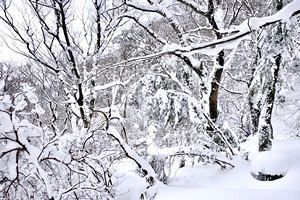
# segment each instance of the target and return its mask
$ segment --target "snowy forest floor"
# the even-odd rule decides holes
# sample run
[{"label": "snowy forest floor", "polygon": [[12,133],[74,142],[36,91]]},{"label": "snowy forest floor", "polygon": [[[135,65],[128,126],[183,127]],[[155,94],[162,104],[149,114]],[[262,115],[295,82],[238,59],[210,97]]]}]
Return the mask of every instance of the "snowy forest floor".
[{"label": "snowy forest floor", "polygon": [[[248,161],[238,156],[234,157],[232,163],[236,166],[233,168],[221,169],[216,165],[195,165],[192,167],[184,167],[177,170],[174,176],[170,177],[167,185],[159,188],[154,200],[196,200],[200,199],[211,200],[252,200],[256,199],[273,200],[300,200],[300,138],[281,140],[274,140],[272,150],[266,154],[257,153],[254,147],[257,146],[257,139],[253,138],[244,144],[244,148],[250,152]],[[125,164],[117,166],[120,171],[120,182],[118,188],[118,200],[128,200],[139,199],[139,194],[145,190],[145,183],[134,171],[134,165],[130,166]],[[273,181],[258,181],[251,176],[251,172],[259,169],[265,171],[286,173],[284,177]],[[132,167],[130,174],[127,169]]]}]

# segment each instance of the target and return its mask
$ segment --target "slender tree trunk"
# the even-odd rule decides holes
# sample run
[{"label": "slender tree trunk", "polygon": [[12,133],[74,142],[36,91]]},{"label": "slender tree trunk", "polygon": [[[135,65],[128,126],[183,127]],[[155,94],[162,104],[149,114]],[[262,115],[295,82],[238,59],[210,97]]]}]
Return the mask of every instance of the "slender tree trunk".
[{"label": "slender tree trunk", "polygon": [[209,111],[210,117],[214,122],[217,120],[218,114],[218,101],[219,89],[223,71],[224,63],[224,50],[220,51],[217,57],[217,64],[213,77],[213,79],[211,83],[211,89],[209,99]]},{"label": "slender tree trunk", "polygon": [[275,58],[275,67],[273,67],[273,72],[272,74],[273,82],[267,86],[267,92],[265,101],[265,105],[260,117],[259,127],[258,131],[259,141],[259,151],[263,151],[270,150],[272,145],[271,139],[273,139],[273,129],[271,120],[272,116],[273,107],[274,105],[276,88],[276,84],[278,80],[278,76],[281,62],[281,54],[278,54]]},{"label": "slender tree trunk", "polygon": [[[275,51],[275,56],[273,56],[273,60],[266,56],[267,61],[262,63],[266,63],[268,68],[268,72],[272,75],[271,76],[267,74],[264,78],[269,79],[268,81],[265,81],[265,96],[263,108],[259,120],[259,125],[258,132],[259,142],[258,146],[259,151],[263,151],[270,150],[272,146],[273,132],[272,121],[271,123],[272,114],[275,98],[276,88],[276,84],[278,80],[278,76],[281,64],[281,60],[282,58],[280,50],[281,45],[282,45],[281,41],[283,40],[282,32],[282,23],[279,23],[276,28],[274,35],[278,35],[274,42],[274,49],[271,51]],[[276,0],[276,11],[278,11],[283,7],[282,0]],[[266,51],[267,54],[270,54],[272,52]],[[276,51],[280,52],[276,56]]]},{"label": "slender tree trunk", "polygon": [[[218,112],[218,100],[220,84],[222,76],[224,64],[224,54],[225,56],[224,50],[221,50],[218,54],[216,60],[215,67],[211,84],[211,88],[209,98],[209,115],[213,122],[217,122]],[[206,17],[213,28],[214,28],[216,37],[218,39],[222,39],[222,35],[219,31],[218,33],[219,28],[215,20],[214,15],[215,8],[214,5],[213,0],[209,0],[208,12]]]},{"label": "slender tree trunk", "polygon": [[[257,133],[259,125],[259,118],[261,114],[261,101],[255,102],[255,98],[257,91],[255,91],[255,87],[252,85],[256,70],[257,70],[257,67],[252,69],[252,78],[250,79],[248,87],[249,87],[248,102],[250,113],[250,118],[249,122],[250,128],[250,134],[248,135],[254,135]],[[258,61],[261,57],[261,53],[259,48],[257,48],[257,55],[254,64],[256,66],[258,66]]]}]

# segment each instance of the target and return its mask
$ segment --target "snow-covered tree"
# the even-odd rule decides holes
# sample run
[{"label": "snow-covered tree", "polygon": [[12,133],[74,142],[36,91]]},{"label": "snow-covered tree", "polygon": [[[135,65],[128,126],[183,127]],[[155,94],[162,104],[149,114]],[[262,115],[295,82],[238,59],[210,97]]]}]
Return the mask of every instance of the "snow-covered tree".
[{"label": "snow-covered tree", "polygon": [[[46,188],[47,192],[39,190],[44,195],[36,198],[87,198],[96,199],[113,197],[112,182],[112,175],[110,171],[111,163],[124,154],[135,162],[143,175],[150,185],[154,185],[157,181],[155,174],[149,164],[142,159],[126,142],[125,135],[120,136],[122,128],[122,117],[120,113],[124,106],[125,87],[134,76],[123,68],[115,67],[107,67],[115,46],[112,42],[114,37],[126,22],[120,14],[125,10],[121,1],[88,1],[83,4],[76,0],[70,1],[55,0],[51,1],[33,1],[29,0],[18,4],[14,1],[4,1],[0,2],[1,14],[1,21],[11,36],[6,42],[9,48],[29,58],[29,64],[23,68],[25,76],[32,85],[30,90],[38,92],[38,99],[47,115],[35,115],[30,105],[28,112],[32,114],[28,119],[28,124],[34,124],[39,131],[36,136],[40,143],[33,147],[36,152],[33,160],[41,173],[45,171],[41,179],[41,187]],[[20,195],[20,189],[15,193],[10,188],[19,179],[11,179],[12,183],[3,189],[7,191],[4,196]],[[13,129],[16,138],[12,138],[4,131],[3,138],[4,148],[9,146],[6,140],[19,140],[17,130]],[[3,151],[3,156],[19,150],[14,148]],[[27,137],[26,134],[20,144],[25,145],[22,151],[26,151]],[[25,156],[24,164],[32,154],[29,150]],[[28,196],[34,195],[34,191],[25,187],[28,191]],[[2,110],[13,116],[14,110],[8,112],[6,107]],[[16,20],[13,16],[17,14],[24,16]],[[19,94],[12,92],[12,99]],[[18,171],[22,174],[26,172],[23,168]],[[59,184],[55,184],[54,179],[60,180]],[[19,121],[23,122],[22,116]]]},{"label": "snow-covered tree", "polygon": [[[296,31],[295,25],[285,22],[279,22],[260,31],[259,33],[257,44],[257,66],[253,75],[253,79],[250,88],[249,97],[249,101],[251,116],[251,122],[252,134],[258,134],[259,138],[259,150],[262,151],[267,150],[271,148],[271,140],[273,137],[273,131],[271,117],[272,119],[272,113],[275,101],[280,74],[285,69],[294,64],[297,59],[295,52],[295,50],[300,48],[293,40]],[[271,4],[276,13],[283,8],[284,2],[280,0],[278,1],[272,1]]]},{"label": "snow-covered tree", "polygon": [[[79,0],[22,0],[20,4],[10,0],[0,2],[0,18],[8,37],[5,41],[10,48],[28,58],[28,63],[16,70],[8,67],[1,71],[1,124],[8,123],[0,128],[0,154],[1,164],[0,180],[4,198],[20,199],[24,190],[28,198],[52,199],[85,198],[96,199],[114,198],[114,162],[128,158],[136,164],[140,176],[144,178],[147,186],[141,198],[154,198],[156,188],[168,181],[168,177],[176,168],[197,162],[218,164],[222,168],[233,166],[228,159],[239,152],[239,142],[251,134],[258,134],[260,138],[259,150],[268,149],[272,135],[271,116],[279,81],[298,56],[295,38],[299,31],[295,22],[300,11],[299,4],[294,0],[285,7],[280,6],[267,16],[258,15],[255,8],[266,4],[258,1],[218,1],[178,0],[174,1],[154,0],[141,1],[133,0],[92,0],[83,2]],[[246,111],[249,107],[250,123],[245,123]],[[19,74],[18,84],[11,87]],[[17,13],[23,18],[14,18]],[[242,100],[248,97],[248,103]],[[241,111],[231,115],[236,110]]]}]

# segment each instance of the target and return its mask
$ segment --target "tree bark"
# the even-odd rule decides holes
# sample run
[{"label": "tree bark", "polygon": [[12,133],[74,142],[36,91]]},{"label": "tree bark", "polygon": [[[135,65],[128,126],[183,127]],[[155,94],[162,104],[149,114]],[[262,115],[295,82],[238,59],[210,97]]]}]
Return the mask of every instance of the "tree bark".
[{"label": "tree bark", "polygon": [[209,111],[210,117],[214,122],[217,120],[218,114],[218,101],[219,89],[223,71],[224,61],[224,52],[223,50],[219,52],[217,59],[218,65],[216,69],[215,70],[212,82],[211,83],[211,89],[209,99]]},{"label": "tree bark", "polygon": [[[270,68],[271,77],[269,77],[270,81],[265,87],[266,87],[266,94],[267,92],[264,102],[264,107],[260,116],[258,133],[259,141],[258,147],[259,151],[263,151],[270,150],[272,146],[273,132],[272,122],[271,121],[273,108],[275,100],[276,86],[277,81],[278,83],[278,77],[281,64],[282,57],[281,53],[279,53],[273,57],[275,61],[275,62],[268,61],[273,64],[273,66],[269,66]],[[279,36],[275,41],[275,49],[274,51],[280,52],[281,41],[283,40],[282,32],[282,24],[281,22],[277,25],[275,34]],[[276,11],[278,11],[283,7],[283,3],[282,0],[276,0],[275,3]],[[267,51],[267,53],[271,53],[269,52]]]},{"label": "tree bark", "polygon": [[[225,56],[224,50],[221,50],[218,54],[216,59],[216,63],[215,70],[213,76],[213,78],[211,84],[211,88],[209,98],[209,115],[213,122],[216,122],[218,115],[218,103],[219,89],[223,71],[224,63],[224,54]],[[208,9],[206,16],[209,22],[215,31],[215,34],[217,39],[222,39],[222,35],[219,31],[218,33],[219,28],[216,22],[213,14],[214,12],[214,5],[213,0],[209,0]]]},{"label": "tree bark", "polygon": [[271,138],[272,140],[273,138],[273,130],[272,123],[271,121],[273,108],[275,100],[276,84],[278,80],[278,76],[281,62],[281,54],[278,54],[275,58],[275,63],[276,67],[272,68],[274,69],[272,74],[273,80],[272,84],[268,85],[267,91],[268,91],[265,102],[265,107],[261,117],[260,118],[260,126],[258,131],[259,135],[259,151],[263,151],[270,150],[272,146]]}]

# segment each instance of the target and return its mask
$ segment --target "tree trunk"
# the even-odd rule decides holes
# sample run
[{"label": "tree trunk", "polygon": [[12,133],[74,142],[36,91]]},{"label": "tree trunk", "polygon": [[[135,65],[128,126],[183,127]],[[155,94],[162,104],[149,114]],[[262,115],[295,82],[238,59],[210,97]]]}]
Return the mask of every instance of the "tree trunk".
[{"label": "tree trunk", "polygon": [[[264,105],[261,115],[259,119],[259,127],[258,132],[259,142],[258,146],[259,151],[263,151],[270,150],[272,146],[273,133],[273,129],[271,120],[276,90],[276,84],[278,80],[279,71],[281,64],[281,60],[282,56],[281,55],[280,46],[282,45],[281,41],[283,40],[282,32],[282,23],[280,22],[277,26],[274,35],[278,36],[273,43],[275,48],[271,48],[273,52],[266,51],[266,56],[267,62],[264,63],[272,64],[267,66],[269,72],[272,76],[266,75],[270,81],[265,81],[265,88],[266,86]],[[275,0],[276,11],[279,11],[283,6],[282,0]],[[274,55],[274,51],[279,53],[273,57],[275,62],[270,59],[267,55],[273,53]]]},{"label": "tree trunk", "polygon": [[267,86],[267,92],[265,102],[265,106],[260,118],[259,131],[258,129],[259,137],[259,151],[263,151],[270,150],[272,145],[271,139],[273,139],[273,129],[271,120],[273,107],[275,99],[276,86],[277,80],[278,82],[278,77],[281,61],[281,54],[278,54],[275,58],[275,67],[273,67],[272,74],[273,82]]},{"label": "tree trunk", "polygon": [[209,98],[209,110],[210,118],[214,121],[212,122],[216,122],[218,115],[218,99],[220,83],[222,76],[223,69],[224,63],[224,52],[223,50],[219,52],[217,59],[218,65],[214,73],[214,75],[213,79],[211,83],[211,90]]}]

